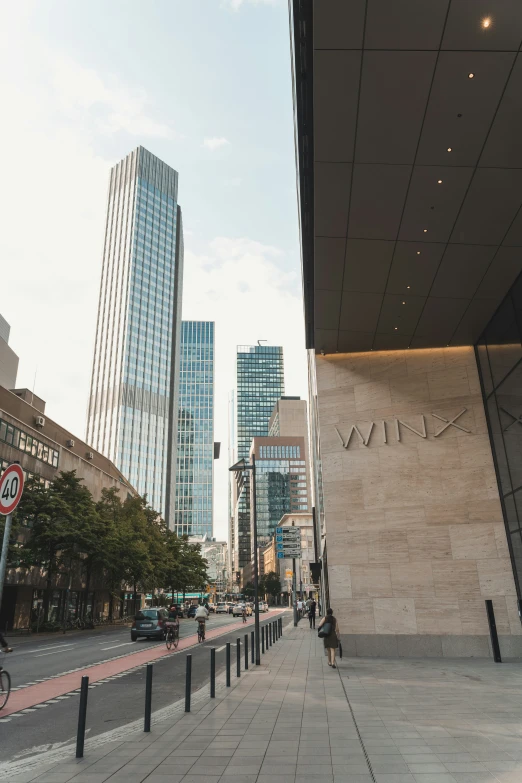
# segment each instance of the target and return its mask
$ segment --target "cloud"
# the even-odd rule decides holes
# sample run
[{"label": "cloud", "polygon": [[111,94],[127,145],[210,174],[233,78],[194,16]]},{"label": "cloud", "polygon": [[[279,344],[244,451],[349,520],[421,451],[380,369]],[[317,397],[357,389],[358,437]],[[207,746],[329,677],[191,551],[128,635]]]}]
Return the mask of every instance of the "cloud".
[{"label": "cloud", "polygon": [[282,4],[282,0],[224,0],[224,5],[237,12],[243,5],[251,4],[249,5],[270,5],[274,6],[277,5]]},{"label": "cloud", "polygon": [[256,344],[258,339],[267,339],[270,345],[283,345],[284,355],[286,391],[292,395],[307,397],[306,358],[300,272],[296,261],[294,271],[288,272],[289,260],[283,249],[244,237],[217,237],[202,247],[200,253],[193,252],[189,247],[184,251],[183,320],[214,320],[216,324],[215,408],[215,440],[222,443],[221,459],[215,463],[215,532],[218,537],[227,535],[228,433],[226,417],[228,394],[235,386],[235,368],[236,348],[238,344]]},{"label": "cloud", "polygon": [[230,143],[226,138],[222,137],[214,137],[210,138],[205,138],[203,142],[202,146],[208,149],[213,151],[217,149],[221,148],[230,144]]},{"label": "cloud", "polygon": [[85,117],[96,125],[97,130],[109,134],[123,131],[135,136],[142,136],[168,138],[173,135],[170,127],[154,119],[152,115],[152,108],[143,89],[126,87],[115,75],[108,75],[104,80],[95,69],[84,67],[70,58],[64,56],[48,53],[51,77],[56,99],[63,113],[73,120]]}]

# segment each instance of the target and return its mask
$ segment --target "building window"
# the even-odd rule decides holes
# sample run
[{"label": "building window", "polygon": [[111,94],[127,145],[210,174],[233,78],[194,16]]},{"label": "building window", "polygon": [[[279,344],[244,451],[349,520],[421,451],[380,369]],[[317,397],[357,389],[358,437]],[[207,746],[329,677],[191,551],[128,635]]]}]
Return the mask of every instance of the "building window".
[{"label": "building window", "polygon": [[56,468],[58,467],[59,456],[59,452],[48,445],[5,421],[0,419],[0,440]]}]

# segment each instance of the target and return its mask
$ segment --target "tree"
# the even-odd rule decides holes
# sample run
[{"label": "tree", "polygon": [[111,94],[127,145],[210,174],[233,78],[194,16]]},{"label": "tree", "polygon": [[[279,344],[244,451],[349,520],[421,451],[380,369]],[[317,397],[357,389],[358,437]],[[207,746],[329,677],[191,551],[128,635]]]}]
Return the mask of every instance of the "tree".
[{"label": "tree", "polygon": [[[243,592],[245,596],[254,596],[255,592],[255,590],[254,583],[250,581],[250,582],[246,583],[246,584],[243,589]],[[261,589],[258,590],[259,594],[261,594]]]},{"label": "tree", "polygon": [[264,575],[262,581],[263,589],[266,593],[274,598],[281,593],[281,582],[278,574],[272,571]]},{"label": "tree", "polygon": [[46,571],[46,589],[44,595],[44,618],[48,619],[49,609],[54,578],[65,570],[70,573],[73,563],[81,561],[81,554],[90,551],[96,538],[96,510],[91,494],[74,471],[62,471],[53,481],[48,488],[36,481],[28,482],[17,510],[17,518],[23,519],[31,528],[30,535],[22,547],[21,560],[26,566],[38,565]]}]

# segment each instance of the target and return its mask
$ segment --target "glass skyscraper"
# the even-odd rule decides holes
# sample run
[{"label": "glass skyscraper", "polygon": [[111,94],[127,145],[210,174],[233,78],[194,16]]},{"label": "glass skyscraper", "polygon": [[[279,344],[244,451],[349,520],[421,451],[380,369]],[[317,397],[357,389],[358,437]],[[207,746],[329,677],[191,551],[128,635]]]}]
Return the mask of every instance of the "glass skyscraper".
[{"label": "glass skyscraper", "polygon": [[[237,346],[237,460],[243,458],[248,461],[253,438],[257,436],[267,436],[269,431],[269,421],[275,404],[284,394],[284,377],[283,348],[279,346]],[[251,562],[250,504],[249,497],[250,493],[248,473],[245,484],[237,503],[235,518],[235,543],[237,554],[236,562],[240,568]]]},{"label": "glass skyscraper", "polygon": [[114,462],[140,494],[146,494],[149,503],[173,526],[176,461],[180,323],[183,270],[183,241],[181,211],[177,202],[178,188],[178,173],[142,147],[138,148],[111,169],[103,257],[103,262],[87,428],[87,441]]},{"label": "glass skyscraper", "polygon": [[177,471],[176,481],[175,530],[179,535],[202,536],[206,534],[210,539],[213,535],[213,470],[214,448],[214,322],[182,321],[181,329]]}]

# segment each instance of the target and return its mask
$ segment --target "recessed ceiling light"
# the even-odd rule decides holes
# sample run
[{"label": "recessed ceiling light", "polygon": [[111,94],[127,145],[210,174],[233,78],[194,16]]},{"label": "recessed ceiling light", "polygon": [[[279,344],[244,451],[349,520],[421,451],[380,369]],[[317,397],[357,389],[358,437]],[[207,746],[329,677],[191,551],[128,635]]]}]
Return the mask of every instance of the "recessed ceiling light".
[{"label": "recessed ceiling light", "polygon": [[474,77],[474,73],[469,73],[468,76],[469,79],[473,79]]},{"label": "recessed ceiling light", "polygon": [[407,303],[404,301],[402,301],[402,305],[405,305]]},{"label": "recessed ceiling light", "polygon": [[450,148],[449,146],[447,149],[448,152],[451,152],[452,150],[451,146]]},{"label": "recessed ceiling light", "polygon": [[417,255],[420,255],[421,253],[421,251],[417,251]]},{"label": "recessed ceiling light", "polygon": [[482,28],[486,29],[490,27],[492,22],[491,17],[486,17],[482,20],[481,24]]},{"label": "recessed ceiling light", "polygon": [[398,327],[394,327],[395,330],[398,330]]},{"label": "recessed ceiling light", "polygon": [[438,179],[438,184],[442,184],[443,181],[440,179],[439,181]]},{"label": "recessed ceiling light", "polygon": [[410,287],[408,284],[407,289],[410,289]]},{"label": "recessed ceiling light", "polygon": [[426,228],[422,230],[424,231],[422,232],[427,233],[428,229]]}]

